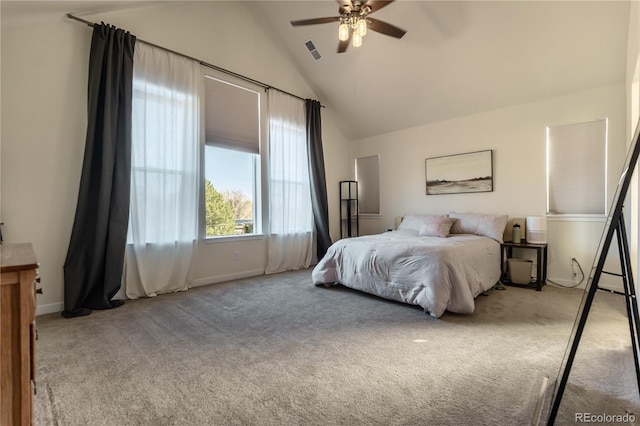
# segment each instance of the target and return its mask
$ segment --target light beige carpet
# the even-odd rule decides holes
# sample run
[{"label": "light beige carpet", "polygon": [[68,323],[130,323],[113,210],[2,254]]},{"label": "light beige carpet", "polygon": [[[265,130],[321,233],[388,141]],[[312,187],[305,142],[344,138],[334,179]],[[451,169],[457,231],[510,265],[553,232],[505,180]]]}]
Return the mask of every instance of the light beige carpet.
[{"label": "light beige carpet", "polygon": [[[87,317],[65,319],[57,315],[38,316],[36,425],[514,425],[530,425],[543,377],[556,378],[582,292],[545,287],[542,292],[511,287],[477,298],[474,315],[445,314],[441,319],[430,318],[419,308],[388,301],[340,287],[320,288],[311,285],[310,269],[202,287],[185,292],[134,301],[111,311],[98,311]],[[573,413],[599,409],[640,411],[622,296],[598,293],[563,402],[557,424],[573,424]]]}]

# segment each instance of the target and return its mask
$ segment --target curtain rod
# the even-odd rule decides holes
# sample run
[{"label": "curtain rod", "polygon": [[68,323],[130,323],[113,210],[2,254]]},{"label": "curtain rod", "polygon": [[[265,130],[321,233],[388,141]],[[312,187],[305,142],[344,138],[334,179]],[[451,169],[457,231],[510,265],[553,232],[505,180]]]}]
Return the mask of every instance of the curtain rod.
[{"label": "curtain rod", "polygon": [[[272,89],[302,100],[307,100],[304,98],[286,91],[251,78],[234,72],[209,63],[182,53],[144,40],[136,37],[136,41],[138,41],[146,44],[183,57],[197,62],[204,66],[251,83],[259,86],[265,89]],[[66,16],[71,19],[75,20],[94,28],[95,23],[89,21],[75,16],[67,12]],[[325,106],[321,104],[323,109]]]}]

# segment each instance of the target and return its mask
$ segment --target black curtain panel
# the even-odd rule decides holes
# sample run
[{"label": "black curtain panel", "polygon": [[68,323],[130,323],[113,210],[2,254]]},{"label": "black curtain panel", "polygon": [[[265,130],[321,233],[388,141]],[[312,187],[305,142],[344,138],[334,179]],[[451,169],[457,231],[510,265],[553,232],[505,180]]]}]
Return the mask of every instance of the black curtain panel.
[{"label": "black curtain panel", "polygon": [[327,250],[332,243],[329,232],[329,221],[324,160],[322,140],[321,121],[321,105],[319,101],[310,99],[305,99],[306,115],[306,127],[311,193],[314,218],[317,236],[317,255],[319,260],[326,254]]},{"label": "black curtain panel", "polygon": [[129,212],[131,153],[132,82],[134,46],[137,38],[129,33],[103,23],[94,25],[89,62],[88,93],[88,124],[84,157],[76,212],[68,251],[64,266],[64,317],[87,315],[94,309],[107,309],[119,306],[124,302],[111,300],[120,288],[125,252]]}]

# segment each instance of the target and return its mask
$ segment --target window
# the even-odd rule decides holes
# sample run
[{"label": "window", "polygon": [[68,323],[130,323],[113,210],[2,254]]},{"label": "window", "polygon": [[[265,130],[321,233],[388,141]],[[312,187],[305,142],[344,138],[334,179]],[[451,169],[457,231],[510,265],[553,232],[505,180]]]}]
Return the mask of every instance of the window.
[{"label": "window", "polygon": [[[307,149],[306,142],[306,129],[304,125],[304,108],[301,104],[296,118],[293,113],[287,116],[279,116],[274,107],[271,109],[270,128],[270,233],[283,235],[312,233],[314,225],[310,191]],[[298,102],[292,99],[294,108]]]},{"label": "window", "polygon": [[306,139],[306,126],[304,101],[276,90],[269,90],[268,95],[269,121],[269,214],[268,257],[265,273],[280,272],[309,266],[313,255],[314,225],[309,182],[309,170]]},{"label": "window", "polygon": [[[155,61],[157,49],[145,46],[136,50],[136,61],[133,74],[132,91],[131,194],[129,232],[128,241],[140,247],[146,244],[163,245],[186,241],[191,243],[197,234],[197,224],[199,124],[199,65],[168,55],[160,55],[161,60]],[[172,75],[167,69],[174,70]]]},{"label": "window", "polygon": [[259,201],[260,184],[261,94],[257,89],[252,89],[209,75],[205,75],[205,102],[204,109],[205,125],[204,170],[204,238],[253,234],[260,232],[261,207]]},{"label": "window", "polygon": [[359,185],[358,191],[359,199],[359,214],[380,214],[379,199],[379,154],[374,156],[362,157],[356,159],[356,179]]},{"label": "window", "polygon": [[547,214],[606,215],[606,197],[607,131],[608,119],[603,119],[583,123],[547,128]]}]

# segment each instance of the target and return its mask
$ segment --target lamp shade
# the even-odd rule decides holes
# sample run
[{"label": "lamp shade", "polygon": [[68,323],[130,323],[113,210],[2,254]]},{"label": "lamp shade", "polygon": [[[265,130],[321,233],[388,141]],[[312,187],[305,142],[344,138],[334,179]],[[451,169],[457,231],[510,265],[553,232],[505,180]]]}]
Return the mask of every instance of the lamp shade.
[{"label": "lamp shade", "polygon": [[358,31],[354,31],[352,37],[353,46],[356,47],[360,47],[362,44],[362,37]]},{"label": "lamp shade", "polygon": [[348,40],[349,36],[349,27],[346,23],[342,23],[339,27],[339,39],[340,41],[344,41]]},{"label": "lamp shade", "polygon": [[528,216],[526,219],[526,242],[534,244],[543,244],[547,243],[547,220],[545,216]]},{"label": "lamp shade", "polygon": [[401,216],[396,216],[394,222],[394,228],[396,231],[399,227],[403,219],[403,217]]},{"label": "lamp shade", "polygon": [[358,32],[362,37],[366,36],[367,32],[367,23],[365,19],[359,19],[357,23],[356,28]]}]

